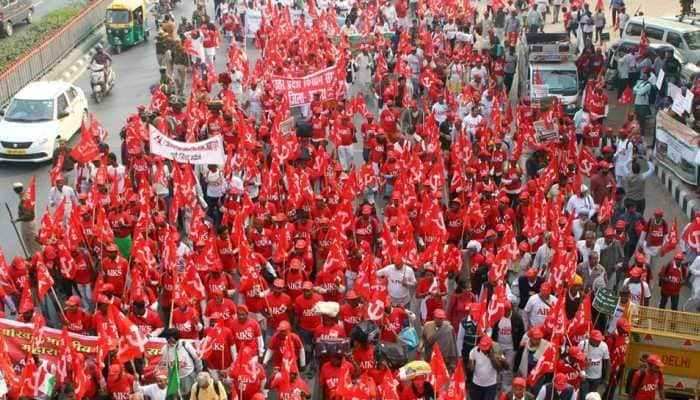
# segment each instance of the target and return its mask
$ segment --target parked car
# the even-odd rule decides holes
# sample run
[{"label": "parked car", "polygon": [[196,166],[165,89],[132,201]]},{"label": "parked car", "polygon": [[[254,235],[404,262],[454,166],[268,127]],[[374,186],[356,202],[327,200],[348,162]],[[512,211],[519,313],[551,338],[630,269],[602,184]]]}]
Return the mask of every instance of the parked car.
[{"label": "parked car", "polygon": [[82,122],[88,119],[88,103],[83,91],[79,88],[63,81],[37,81],[27,85],[13,97],[6,109],[0,111],[1,118],[0,123],[0,160],[31,162],[40,162],[52,160],[59,138],[70,140],[76,132],[80,130]]},{"label": "parked car", "polygon": [[693,63],[700,62],[700,26],[684,22],[679,22],[677,18],[673,17],[633,17],[625,26],[621,39],[639,40],[643,25],[650,43],[662,43],[669,44],[678,49],[685,59]]},{"label": "parked car", "polygon": [[[662,43],[655,43],[651,42],[649,46],[649,52],[654,60],[658,54],[662,54],[668,51],[672,51],[675,58],[681,66],[681,74],[680,72],[681,83],[686,84],[692,81],[700,72],[700,68],[695,64],[688,61],[679,50],[670,45]],[[639,40],[627,39],[623,38],[612,44],[608,50],[606,59],[608,60],[606,77],[606,84],[610,89],[614,84],[614,80],[616,75],[615,64],[613,61],[613,56],[620,47],[628,52],[637,50],[639,46]]]},{"label": "parked car", "polygon": [[32,0],[0,0],[0,28],[3,35],[7,37],[12,36],[14,30],[13,26],[23,22],[30,24],[32,23],[34,8]]}]

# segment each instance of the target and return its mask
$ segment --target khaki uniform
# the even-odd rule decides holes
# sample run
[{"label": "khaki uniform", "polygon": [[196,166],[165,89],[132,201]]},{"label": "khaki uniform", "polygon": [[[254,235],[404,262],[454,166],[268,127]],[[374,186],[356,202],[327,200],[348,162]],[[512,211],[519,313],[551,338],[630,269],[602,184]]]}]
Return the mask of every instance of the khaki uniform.
[{"label": "khaki uniform", "polygon": [[182,94],[184,90],[187,71],[190,65],[190,58],[181,43],[175,42],[172,51],[173,74],[172,75],[175,86],[175,90],[178,94]]}]

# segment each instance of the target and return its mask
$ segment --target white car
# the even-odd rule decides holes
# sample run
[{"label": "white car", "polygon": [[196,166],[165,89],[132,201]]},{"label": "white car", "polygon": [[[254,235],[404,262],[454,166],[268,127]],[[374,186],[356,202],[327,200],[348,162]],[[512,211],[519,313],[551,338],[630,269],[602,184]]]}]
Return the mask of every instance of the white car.
[{"label": "white car", "polygon": [[80,128],[83,120],[87,121],[88,115],[87,107],[88,103],[83,91],[79,88],[63,81],[37,81],[29,84],[17,93],[10,102],[7,108],[1,112],[2,118],[0,122],[0,161],[39,162],[47,161],[52,159],[60,137],[68,141]]}]

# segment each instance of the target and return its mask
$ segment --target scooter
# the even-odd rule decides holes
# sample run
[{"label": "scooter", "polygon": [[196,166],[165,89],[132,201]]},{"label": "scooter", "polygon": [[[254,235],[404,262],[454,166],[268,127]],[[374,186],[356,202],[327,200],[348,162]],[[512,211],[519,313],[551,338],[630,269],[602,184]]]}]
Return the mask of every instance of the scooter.
[{"label": "scooter", "polygon": [[115,82],[115,75],[114,71],[110,69],[109,75],[106,81],[105,80],[104,65],[94,62],[89,66],[90,76],[90,81],[93,95],[96,103],[100,103],[104,96],[110,92]]}]

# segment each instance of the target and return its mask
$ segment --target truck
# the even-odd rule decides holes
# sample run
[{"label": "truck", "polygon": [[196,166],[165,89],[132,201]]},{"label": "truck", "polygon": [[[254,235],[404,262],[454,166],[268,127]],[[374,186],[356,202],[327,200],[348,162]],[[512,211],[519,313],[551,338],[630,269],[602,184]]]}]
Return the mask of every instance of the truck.
[{"label": "truck", "polygon": [[570,41],[568,33],[524,33],[521,38],[518,53],[518,99],[528,95],[533,102],[541,102],[548,98],[557,97],[564,106],[567,115],[572,115],[576,112],[579,99],[579,76],[575,63],[577,56],[577,46]]},{"label": "truck", "polygon": [[[698,399],[700,395],[700,314],[695,313],[632,305],[628,311],[628,319],[631,324],[631,333],[623,377],[627,377],[630,368],[638,368],[642,355],[656,354],[661,358],[666,367],[663,369],[666,399]],[[624,396],[626,384],[618,385],[619,395]]]}]

